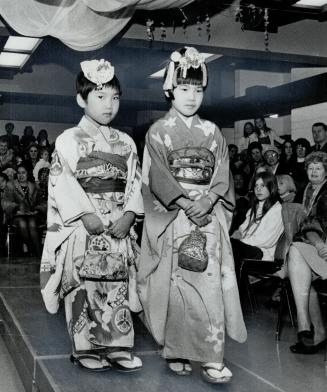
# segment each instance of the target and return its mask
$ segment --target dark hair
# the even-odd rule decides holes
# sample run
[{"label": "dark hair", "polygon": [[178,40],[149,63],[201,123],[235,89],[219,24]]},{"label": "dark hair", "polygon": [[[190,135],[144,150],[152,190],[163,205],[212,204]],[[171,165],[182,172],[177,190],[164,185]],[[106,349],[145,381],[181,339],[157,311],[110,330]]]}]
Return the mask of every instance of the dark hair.
[{"label": "dark hair", "polygon": [[228,147],[229,150],[233,149],[231,148],[236,148],[238,151],[238,147],[234,144],[229,144]]},{"label": "dark hair", "polygon": [[291,145],[292,149],[292,155],[290,159],[294,158],[295,154],[295,144],[293,140],[289,139],[285,140],[281,147],[280,160],[280,162],[286,162],[287,160],[285,151],[285,147],[286,143],[289,143]]},{"label": "dark hair", "polygon": [[0,136],[0,143],[6,143],[8,147],[8,140],[7,140],[5,135],[1,135],[3,136]]},{"label": "dark hair", "polygon": [[246,126],[249,125],[252,127],[253,132],[255,132],[255,127],[253,123],[249,121],[245,123],[244,122],[243,131],[243,135],[245,138],[248,137],[245,131]]},{"label": "dark hair", "polygon": [[5,129],[7,130],[8,127],[12,127],[10,128],[14,129],[14,123],[10,122],[9,122],[5,124]]},{"label": "dark hair", "polygon": [[327,132],[327,125],[325,123],[321,122],[317,122],[313,124],[312,127],[313,130],[313,127],[317,127],[319,126],[323,128],[325,132],[326,130]]},{"label": "dark hair", "polygon": [[[96,84],[87,79],[82,71],[80,71],[76,79],[76,91],[77,95],[80,94],[84,101],[86,101],[88,96],[91,91],[96,90],[98,89]],[[102,88],[111,88],[117,91],[119,95],[122,95],[122,92],[119,80],[115,75],[111,80],[106,83],[102,85]]]},{"label": "dark hair", "polygon": [[32,126],[25,126],[23,133],[26,137],[27,133],[27,131],[31,131],[31,137],[34,133],[34,131]]},{"label": "dark hair", "polygon": [[300,145],[306,149],[306,154],[307,156],[310,152],[311,148],[310,143],[307,139],[303,138],[298,138],[294,143],[294,147],[295,153],[297,148]]},{"label": "dark hair", "polygon": [[[259,222],[263,217],[276,202],[280,201],[280,197],[278,191],[278,187],[277,180],[274,174],[270,172],[264,172],[255,175],[254,180],[251,187],[250,212],[250,216],[249,223],[246,229],[247,231],[254,222]],[[257,217],[257,210],[259,202],[255,195],[254,191],[256,182],[261,178],[263,182],[267,188],[269,192],[269,196],[264,202],[262,213],[261,217]]]},{"label": "dark hair", "polygon": [[48,138],[48,133],[46,129],[41,129],[38,134],[36,139],[38,140],[36,141],[40,142],[41,138],[41,135],[42,133],[45,134],[46,138]]},{"label": "dark hair", "polygon": [[[176,79],[177,85],[188,84],[190,85],[201,86],[202,88],[203,74],[201,67],[197,68],[189,68],[185,77],[183,77],[183,71],[178,62],[176,62],[175,65]],[[183,57],[187,49],[186,48],[182,48],[176,51],[182,55]],[[169,94],[168,100],[170,100],[174,99],[173,91],[168,90],[168,94]],[[165,81],[168,71],[169,64],[166,65],[163,81]],[[206,85],[203,89],[204,90],[206,89]]]},{"label": "dark hair", "polygon": [[28,174],[28,170],[24,163],[20,163],[22,164],[17,165],[17,166],[16,170],[18,174],[18,169],[20,168],[24,168]]},{"label": "dark hair", "polygon": [[248,154],[250,154],[251,153],[253,149],[259,149],[262,153],[262,146],[260,142],[251,142],[248,147]]},{"label": "dark hair", "polygon": [[2,177],[7,183],[9,180],[9,179],[6,173],[0,172],[0,177]]},{"label": "dark hair", "polygon": [[[267,132],[271,130],[272,129],[267,126],[265,118],[262,116],[257,116],[254,120],[254,124],[257,119],[260,119],[264,124],[264,131]],[[254,125],[255,127],[255,131],[259,137],[260,134],[260,130],[258,129],[256,125]]]},{"label": "dark hair", "polygon": [[44,167],[40,169],[38,173],[38,179],[40,182],[41,176],[44,172],[48,172],[49,174],[50,170],[50,169],[46,167]]}]

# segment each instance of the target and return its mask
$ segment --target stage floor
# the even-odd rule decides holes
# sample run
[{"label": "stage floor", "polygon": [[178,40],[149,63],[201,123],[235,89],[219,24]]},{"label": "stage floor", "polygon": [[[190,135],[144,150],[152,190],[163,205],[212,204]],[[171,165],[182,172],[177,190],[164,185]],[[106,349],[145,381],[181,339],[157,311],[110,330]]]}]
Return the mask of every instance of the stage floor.
[{"label": "stage floor", "polygon": [[[14,259],[9,261],[3,258],[0,262],[0,323],[2,336],[27,392],[135,392],[201,392],[215,390],[234,392],[268,392],[272,391],[287,392],[300,392],[304,391],[325,392],[327,380],[323,352],[311,356],[295,355],[289,352],[289,345],[296,340],[296,333],[286,316],[280,342],[276,343],[274,330],[277,316],[276,311],[269,311],[260,304],[258,312],[254,315],[249,312],[245,314],[249,337],[245,344],[239,344],[228,339],[226,346],[226,363],[235,376],[229,384],[217,386],[205,383],[200,377],[198,364],[195,364],[193,374],[188,377],[177,377],[168,370],[164,360],[160,356],[158,347],[137,317],[135,321],[136,338],[135,351],[143,360],[144,366],[142,370],[135,373],[123,374],[111,369],[103,373],[92,373],[77,367],[70,363],[70,343],[62,310],[56,315],[51,315],[46,312],[42,303],[38,283],[38,275],[39,261],[34,259]],[[0,392],[9,392],[2,388],[0,383]]]}]

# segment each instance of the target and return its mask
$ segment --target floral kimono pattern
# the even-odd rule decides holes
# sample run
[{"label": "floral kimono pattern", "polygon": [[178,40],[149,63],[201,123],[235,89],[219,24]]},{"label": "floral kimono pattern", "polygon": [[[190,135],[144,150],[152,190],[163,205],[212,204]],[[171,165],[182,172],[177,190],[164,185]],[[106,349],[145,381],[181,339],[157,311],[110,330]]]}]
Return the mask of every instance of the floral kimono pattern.
[{"label": "floral kimono pattern", "polygon": [[74,352],[99,349],[103,350],[112,347],[133,347],[134,333],[129,304],[129,277],[139,253],[133,228],[125,239],[112,238],[107,230],[100,235],[89,235],[80,218],[87,213],[95,213],[102,221],[106,229],[126,211],[132,211],[139,216],[143,214],[143,204],[141,196],[141,178],[135,144],[129,136],[113,128],[98,126],[84,116],[77,127],[67,130],[57,139],[49,179],[48,225],[41,265],[41,290],[46,308],[51,313],[57,313],[60,299],[64,299],[68,329],[73,343]]},{"label": "floral kimono pattern", "polygon": [[[222,362],[224,352],[225,328],[231,337],[239,341],[246,340],[246,332],[240,305],[231,247],[229,241],[228,228],[234,203],[233,192],[230,187],[228,153],[225,141],[219,130],[213,123],[194,116],[189,128],[175,110],[171,109],[166,115],[152,126],[147,134],[143,165],[143,194],[145,209],[145,218],[140,261],[138,268],[138,288],[147,323],[154,337],[163,347],[163,356],[167,358],[183,358],[203,362]],[[181,244],[196,227],[173,202],[182,195],[194,200],[211,191],[219,196],[219,201],[211,214],[212,222],[199,229],[206,239],[206,252],[208,256],[208,266],[204,272],[195,272],[179,267],[178,258]]]}]

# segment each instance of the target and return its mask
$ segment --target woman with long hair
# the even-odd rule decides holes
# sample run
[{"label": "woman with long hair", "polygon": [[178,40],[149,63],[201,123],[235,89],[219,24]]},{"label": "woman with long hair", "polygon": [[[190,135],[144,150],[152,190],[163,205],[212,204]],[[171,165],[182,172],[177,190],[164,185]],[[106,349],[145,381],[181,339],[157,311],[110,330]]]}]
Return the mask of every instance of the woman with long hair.
[{"label": "woman with long hair", "polygon": [[240,139],[238,143],[238,151],[241,152],[248,149],[250,143],[258,141],[258,137],[256,132],[255,131],[255,127],[253,123],[249,121],[244,124],[243,129],[243,135]]},{"label": "woman with long hair", "polygon": [[236,271],[240,266],[240,261],[244,258],[249,258],[269,260],[273,260],[278,240],[284,230],[282,218],[282,209],[279,197],[276,177],[271,172],[264,172],[256,175],[252,188],[250,204],[250,208],[247,213],[245,220],[238,230],[233,233],[231,240],[235,262]]},{"label": "woman with long hair", "polygon": [[254,121],[255,126],[255,130],[257,134],[258,137],[258,141],[263,145],[277,145],[278,148],[278,146],[283,144],[284,140],[278,136],[276,132],[274,130],[267,126],[265,118],[261,116],[258,116]]}]

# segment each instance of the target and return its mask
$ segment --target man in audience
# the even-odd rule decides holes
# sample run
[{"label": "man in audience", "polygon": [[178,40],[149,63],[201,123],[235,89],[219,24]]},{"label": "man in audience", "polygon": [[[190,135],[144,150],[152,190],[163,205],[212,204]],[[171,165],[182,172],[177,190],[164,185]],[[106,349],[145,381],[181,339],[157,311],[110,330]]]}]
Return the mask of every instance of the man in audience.
[{"label": "man in audience", "polygon": [[14,129],[14,124],[10,122],[9,122],[5,124],[6,135],[2,136],[2,139],[7,141],[8,147],[8,149],[12,149],[16,154],[20,149],[20,147],[19,136],[14,134],[13,135]]},{"label": "man in audience", "polygon": [[8,148],[8,144],[7,140],[4,139],[3,135],[0,139],[0,171],[2,171],[10,167],[14,167],[14,155],[13,150],[9,149]]},{"label": "man in audience", "polygon": [[327,126],[325,123],[321,122],[317,122],[312,125],[312,133],[313,139],[315,144],[312,147],[312,151],[318,151],[327,152]]}]

